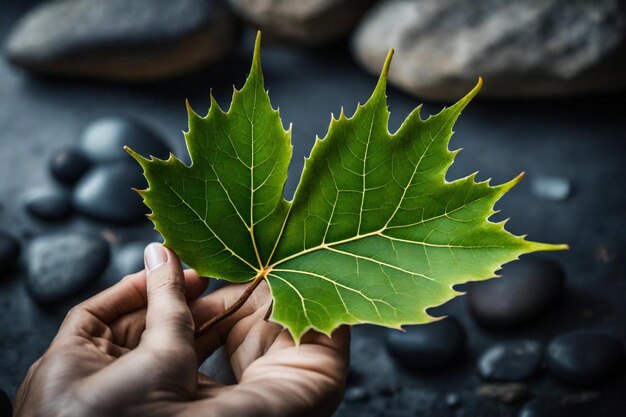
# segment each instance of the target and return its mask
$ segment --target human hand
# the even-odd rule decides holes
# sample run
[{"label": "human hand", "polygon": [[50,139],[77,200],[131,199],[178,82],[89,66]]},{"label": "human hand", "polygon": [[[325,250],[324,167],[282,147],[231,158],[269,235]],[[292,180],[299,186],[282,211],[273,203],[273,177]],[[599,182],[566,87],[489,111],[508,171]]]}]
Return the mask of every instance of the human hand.
[{"label": "human hand", "polygon": [[[191,270],[183,271],[175,254],[158,244],[150,244],[146,250],[146,270],[126,277],[119,283],[70,310],[48,351],[32,365],[17,395],[14,413],[19,416],[190,416],[327,416],[333,412],[341,399],[348,366],[349,330],[345,327],[338,329],[331,338],[311,332],[305,336],[297,349],[287,330],[263,319],[271,301],[268,286],[263,282],[242,308],[199,339],[194,340],[194,324],[200,324],[221,313],[243,293],[247,285],[230,285],[199,299],[209,282]],[[222,386],[198,372],[198,366],[222,344],[226,348],[237,384],[232,386]]]}]

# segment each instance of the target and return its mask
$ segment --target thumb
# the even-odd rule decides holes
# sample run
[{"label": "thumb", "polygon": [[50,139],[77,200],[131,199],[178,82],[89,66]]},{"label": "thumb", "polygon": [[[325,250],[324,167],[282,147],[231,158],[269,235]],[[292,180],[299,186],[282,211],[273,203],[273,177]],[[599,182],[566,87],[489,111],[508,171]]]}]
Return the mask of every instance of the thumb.
[{"label": "thumb", "polygon": [[153,340],[147,340],[148,346],[171,346],[178,343],[193,344],[194,336],[194,323],[185,297],[185,280],[180,262],[174,253],[158,243],[152,243],[146,247],[144,254],[146,271],[147,302],[145,338]]}]

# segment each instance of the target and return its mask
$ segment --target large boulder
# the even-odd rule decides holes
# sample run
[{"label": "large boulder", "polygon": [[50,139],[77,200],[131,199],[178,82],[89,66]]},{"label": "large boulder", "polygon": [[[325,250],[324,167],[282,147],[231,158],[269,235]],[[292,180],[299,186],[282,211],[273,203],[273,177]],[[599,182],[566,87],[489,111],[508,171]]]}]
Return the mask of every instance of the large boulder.
[{"label": "large boulder", "polygon": [[263,31],[265,38],[273,42],[305,45],[316,45],[335,40],[348,35],[366,11],[375,0],[229,0],[233,10],[246,20]]},{"label": "large boulder", "polygon": [[61,0],[44,3],[27,13],[17,24],[10,35],[6,47],[7,58],[15,65],[42,73],[128,81],[140,81],[158,79],[185,73],[220,59],[230,52],[237,40],[239,26],[236,19],[225,4],[218,0]]},{"label": "large boulder", "polygon": [[520,0],[516,1],[496,0],[473,1],[459,0],[388,0],[380,3],[369,12],[355,32],[352,41],[353,52],[357,60],[372,73],[379,73],[388,50],[395,47],[396,52],[389,76],[390,82],[404,90],[424,98],[447,101],[457,99],[468,92],[480,76],[485,78],[484,96],[497,97],[543,97],[607,91],[626,86],[626,17],[625,8],[619,0]]}]

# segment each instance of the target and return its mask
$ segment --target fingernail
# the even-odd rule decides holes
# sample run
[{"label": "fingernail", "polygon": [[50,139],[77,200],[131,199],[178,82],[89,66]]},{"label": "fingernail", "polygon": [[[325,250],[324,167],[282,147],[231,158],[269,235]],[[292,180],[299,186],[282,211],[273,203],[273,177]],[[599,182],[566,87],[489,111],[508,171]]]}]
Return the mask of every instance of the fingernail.
[{"label": "fingernail", "polygon": [[157,243],[150,243],[146,248],[144,253],[146,268],[151,271],[167,262],[168,256],[165,250],[161,244]]}]

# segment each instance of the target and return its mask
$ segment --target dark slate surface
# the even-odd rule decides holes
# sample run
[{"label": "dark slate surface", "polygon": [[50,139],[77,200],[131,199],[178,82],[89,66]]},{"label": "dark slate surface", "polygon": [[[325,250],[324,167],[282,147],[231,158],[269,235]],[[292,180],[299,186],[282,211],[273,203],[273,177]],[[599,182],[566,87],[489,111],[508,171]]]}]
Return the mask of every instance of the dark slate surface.
[{"label": "dark slate surface", "polygon": [[[534,323],[511,332],[491,333],[479,329],[468,315],[462,296],[434,311],[439,314],[452,314],[461,321],[468,333],[467,356],[445,370],[412,374],[395,367],[383,347],[384,329],[366,326],[354,329],[352,360],[357,382],[372,393],[366,401],[342,405],[336,416],[515,416],[520,405],[506,406],[476,398],[475,392],[480,383],[475,371],[475,358],[495,341],[524,337],[546,342],[567,329],[592,328],[626,339],[626,297],[626,181],[626,146],[623,95],[615,95],[565,101],[496,102],[478,99],[465,111],[455,130],[452,146],[464,148],[449,173],[450,180],[480,169],[479,180],[491,177],[498,184],[523,171],[531,178],[543,175],[565,176],[574,180],[574,194],[565,202],[543,201],[531,193],[530,181],[524,181],[499,204],[503,217],[512,217],[508,229],[541,241],[570,243],[572,251],[548,255],[565,266],[567,294],[559,305]],[[186,128],[185,97],[200,114],[208,108],[210,87],[222,105],[228,105],[233,81],[239,86],[245,78],[253,42],[249,32],[238,54],[222,64],[185,79],[138,86],[110,85],[36,78],[11,68],[0,58],[0,228],[16,233],[25,244],[35,235],[68,228],[101,232],[117,244],[154,236],[148,223],[131,226],[112,226],[76,217],[56,225],[36,223],[21,211],[18,196],[24,189],[50,181],[46,161],[60,148],[78,141],[81,129],[93,118],[118,114],[136,116],[162,134],[178,155],[183,155],[184,147],[181,131]],[[331,112],[338,113],[342,104],[350,115],[358,100],[366,100],[376,81],[355,66],[344,44],[322,49],[303,51],[267,47],[263,53],[266,80],[274,105],[280,107],[284,122],[294,124],[294,160],[287,189],[292,194],[304,159],[318,134],[324,137]],[[68,308],[78,299],[51,310],[40,309],[27,294],[24,281],[24,258],[11,277],[0,282],[0,387],[13,396],[29,365],[45,350]],[[538,400],[554,404],[566,403],[569,415],[619,416],[626,407],[626,400],[620,395],[626,387],[626,375],[583,391],[566,387],[545,373],[530,383],[531,394]],[[392,88],[389,92],[392,129],[396,129],[406,115],[419,101]],[[30,6],[29,2],[8,1],[0,3],[0,40],[4,39],[14,19]],[[112,267],[103,279],[91,288],[91,294],[117,280]],[[462,404],[453,410],[445,405],[445,395],[457,391]],[[435,112],[441,105],[426,103],[425,111]]]}]

